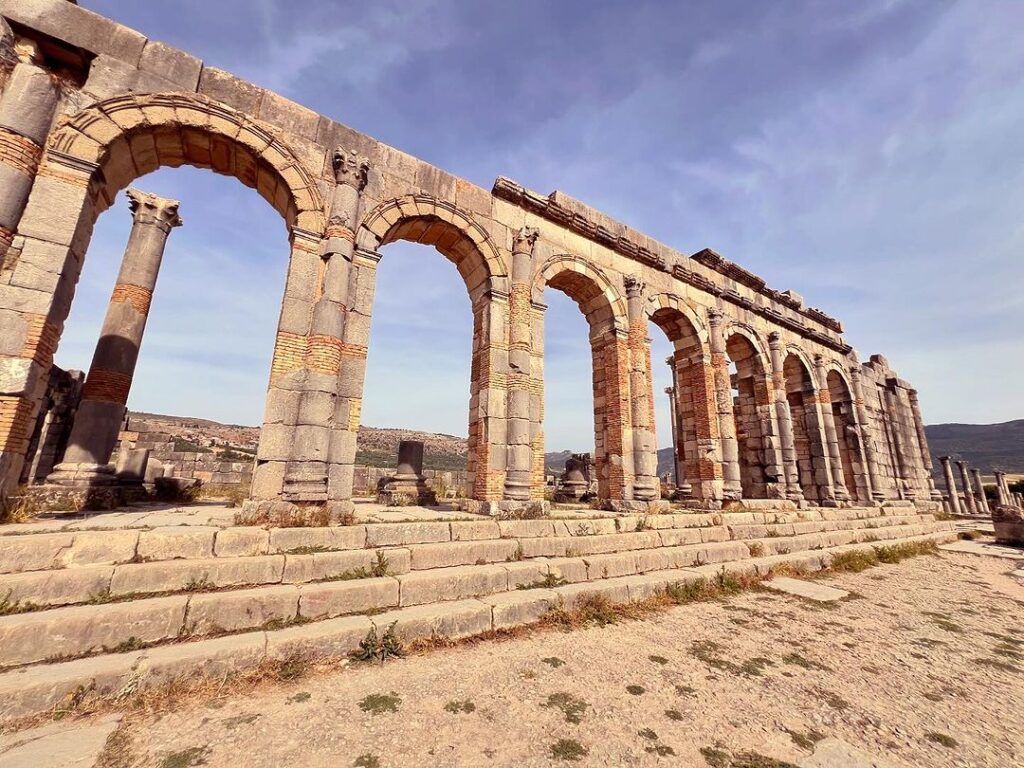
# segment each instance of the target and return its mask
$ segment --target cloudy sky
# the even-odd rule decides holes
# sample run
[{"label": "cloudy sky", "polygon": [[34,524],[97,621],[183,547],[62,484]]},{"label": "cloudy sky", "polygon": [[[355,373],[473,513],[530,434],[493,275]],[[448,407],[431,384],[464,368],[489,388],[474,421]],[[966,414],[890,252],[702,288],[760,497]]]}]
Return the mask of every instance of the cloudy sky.
[{"label": "cloudy sky", "polygon": [[[842,319],[862,359],[880,350],[920,391],[926,421],[988,423],[1024,417],[1023,293],[1024,261],[1024,3],[1017,0],[812,0],[671,2],[640,0],[376,0],[372,3],[335,0],[163,0],[159,3],[81,0],[82,5],[172,44],[487,188],[502,174],[544,194],[558,188],[689,254],[707,246]],[[250,189],[208,172],[168,168],[139,181],[139,187],[180,199],[186,224],[171,237],[130,403],[133,408],[246,423],[259,423],[285,267],[287,237],[279,217]],[[383,250],[371,343],[364,423],[465,433],[471,319],[468,298],[454,268],[429,248],[396,243]],[[572,302],[557,294],[548,296],[547,427],[549,450],[593,445],[586,326]],[[58,363],[87,368],[130,222],[124,203],[100,218]],[[667,385],[667,341],[652,327],[658,391]],[[667,405],[659,397],[660,444],[667,445]]]}]

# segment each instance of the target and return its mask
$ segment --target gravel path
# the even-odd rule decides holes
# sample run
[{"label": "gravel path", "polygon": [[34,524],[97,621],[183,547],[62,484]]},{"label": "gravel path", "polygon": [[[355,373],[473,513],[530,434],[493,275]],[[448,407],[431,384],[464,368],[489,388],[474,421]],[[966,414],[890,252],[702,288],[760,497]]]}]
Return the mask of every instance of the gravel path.
[{"label": "gravel path", "polygon": [[436,651],[377,666],[361,665],[218,700],[193,703],[167,714],[126,717],[114,765],[184,768],[188,766],[386,766],[706,765],[701,748],[735,754],[750,751],[793,763],[810,756],[815,738],[833,736],[907,766],[1011,766],[1024,764],[1024,737],[1018,717],[1024,710],[1024,589],[1009,573],[1011,562],[985,557],[945,554],[835,577],[827,583],[852,591],[851,597],[829,608],[775,593],[751,592],[723,602],[679,607],[649,619],[567,632],[547,630],[516,639]]}]

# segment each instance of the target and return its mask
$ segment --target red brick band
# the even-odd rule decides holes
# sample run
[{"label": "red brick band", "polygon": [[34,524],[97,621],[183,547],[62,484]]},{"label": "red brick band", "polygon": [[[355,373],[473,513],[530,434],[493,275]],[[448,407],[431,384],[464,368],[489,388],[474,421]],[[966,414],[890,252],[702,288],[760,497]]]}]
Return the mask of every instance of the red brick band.
[{"label": "red brick band", "polygon": [[30,176],[34,175],[39,165],[42,152],[41,147],[29,139],[0,127],[0,164],[6,165],[13,168],[18,172],[24,175]]},{"label": "red brick band", "polygon": [[131,376],[123,373],[92,369],[89,373],[82,392],[82,399],[117,403],[122,405],[126,404],[132,380]]},{"label": "red brick band", "polygon": [[117,284],[112,292],[111,303],[118,302],[130,304],[138,313],[144,316],[148,316],[152,298],[152,291],[148,289],[133,285],[127,284]]}]

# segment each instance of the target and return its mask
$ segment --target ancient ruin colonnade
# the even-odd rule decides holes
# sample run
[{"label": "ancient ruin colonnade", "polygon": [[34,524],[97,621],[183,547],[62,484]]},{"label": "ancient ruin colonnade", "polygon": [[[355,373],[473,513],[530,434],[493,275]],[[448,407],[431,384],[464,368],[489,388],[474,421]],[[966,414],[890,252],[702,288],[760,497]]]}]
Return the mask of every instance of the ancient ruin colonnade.
[{"label": "ancient ruin colonnade", "polygon": [[472,377],[468,393],[470,497],[481,510],[521,506],[543,499],[544,289],[564,291],[588,320],[593,366],[595,459],[600,496],[610,506],[646,508],[659,502],[649,334],[664,332],[673,345],[673,420],[681,494],[695,505],[713,506],[743,498],[776,498],[823,505],[937,498],[916,392],[878,354],[863,363],[843,337],[841,324],[791,291],[780,291],[710,249],[684,255],[561,193],[541,195],[500,177],[489,192],[292,102],[64,0],[0,0],[0,488],[10,492],[19,481],[94,222],[135,179],[162,166],[190,165],[228,175],[257,190],[280,215],[287,229],[287,271],[252,491],[253,503],[349,505],[380,248],[397,239],[432,245],[459,270],[472,304]]}]

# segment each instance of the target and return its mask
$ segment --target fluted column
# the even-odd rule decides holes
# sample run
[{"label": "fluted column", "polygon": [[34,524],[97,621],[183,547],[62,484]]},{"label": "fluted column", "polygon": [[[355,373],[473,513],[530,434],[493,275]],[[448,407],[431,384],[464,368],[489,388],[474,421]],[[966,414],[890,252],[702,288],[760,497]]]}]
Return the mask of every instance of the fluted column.
[{"label": "fluted column", "polygon": [[972,468],[971,472],[974,482],[976,494],[976,503],[978,514],[987,514],[991,511],[989,506],[982,479],[981,470],[977,468]]},{"label": "fluted column", "polygon": [[787,498],[797,502],[802,501],[804,496],[800,482],[792,414],[788,400],[784,368],[785,358],[783,343],[779,332],[772,332],[768,336],[771,366],[771,373],[774,397],[774,406],[778,423],[781,446],[781,453]]},{"label": "fluted column", "polygon": [[724,314],[719,310],[712,308],[708,310],[709,330],[709,338],[714,376],[715,399],[719,430],[720,452],[722,464],[723,486],[723,500],[738,500],[742,498],[742,487],[740,477],[739,452],[733,406],[732,392],[724,332]]},{"label": "fluted column", "polygon": [[167,238],[172,228],[180,226],[182,222],[178,214],[179,203],[131,188],[127,193],[133,218],[133,226],[84,387],[64,458],[49,478],[55,482],[93,482],[110,474],[108,463],[120,430]]},{"label": "fluted column", "polygon": [[820,354],[814,356],[814,365],[816,381],[818,389],[818,405],[820,409],[823,429],[830,459],[828,466],[830,470],[832,484],[836,498],[841,501],[849,501],[851,497],[843,469],[838,436],[832,406],[830,390],[828,384],[826,364],[825,358]]},{"label": "fluted column", "polygon": [[963,510],[961,504],[955,481],[954,474],[951,463],[951,457],[947,456],[941,456],[940,461],[942,466],[952,514],[959,515],[963,514]]},{"label": "fluted column", "polygon": [[533,249],[540,232],[532,227],[523,227],[513,235],[512,260],[512,280],[509,298],[509,351],[507,385],[507,431],[506,472],[504,486],[504,499],[516,501],[529,501],[533,459],[533,432],[531,425],[531,399],[530,395],[531,365],[532,290],[531,285]]},{"label": "fluted column", "polygon": [[962,484],[964,489],[964,500],[967,513],[971,515],[978,515],[978,509],[972,488],[970,476],[966,461],[958,460],[956,463],[960,471]]},{"label": "fluted column", "polygon": [[0,97],[0,284],[6,283],[14,269],[18,256],[11,247],[28,199],[60,96],[58,83],[42,66],[42,52],[34,41],[21,39],[14,45],[18,61],[10,75],[5,89]]},{"label": "fluted column", "polygon": [[634,276],[625,276],[629,329],[629,394],[631,403],[630,418],[633,446],[633,499],[637,501],[653,501],[660,497],[657,475],[657,456],[654,426],[650,342],[647,326],[647,319],[643,306],[644,283]]},{"label": "fluted column", "polygon": [[853,392],[855,411],[860,433],[860,442],[869,480],[871,497],[876,501],[882,501],[885,497],[885,493],[882,487],[877,450],[872,434],[871,424],[867,409],[863,387],[861,367],[858,363],[849,367],[850,376]]}]

